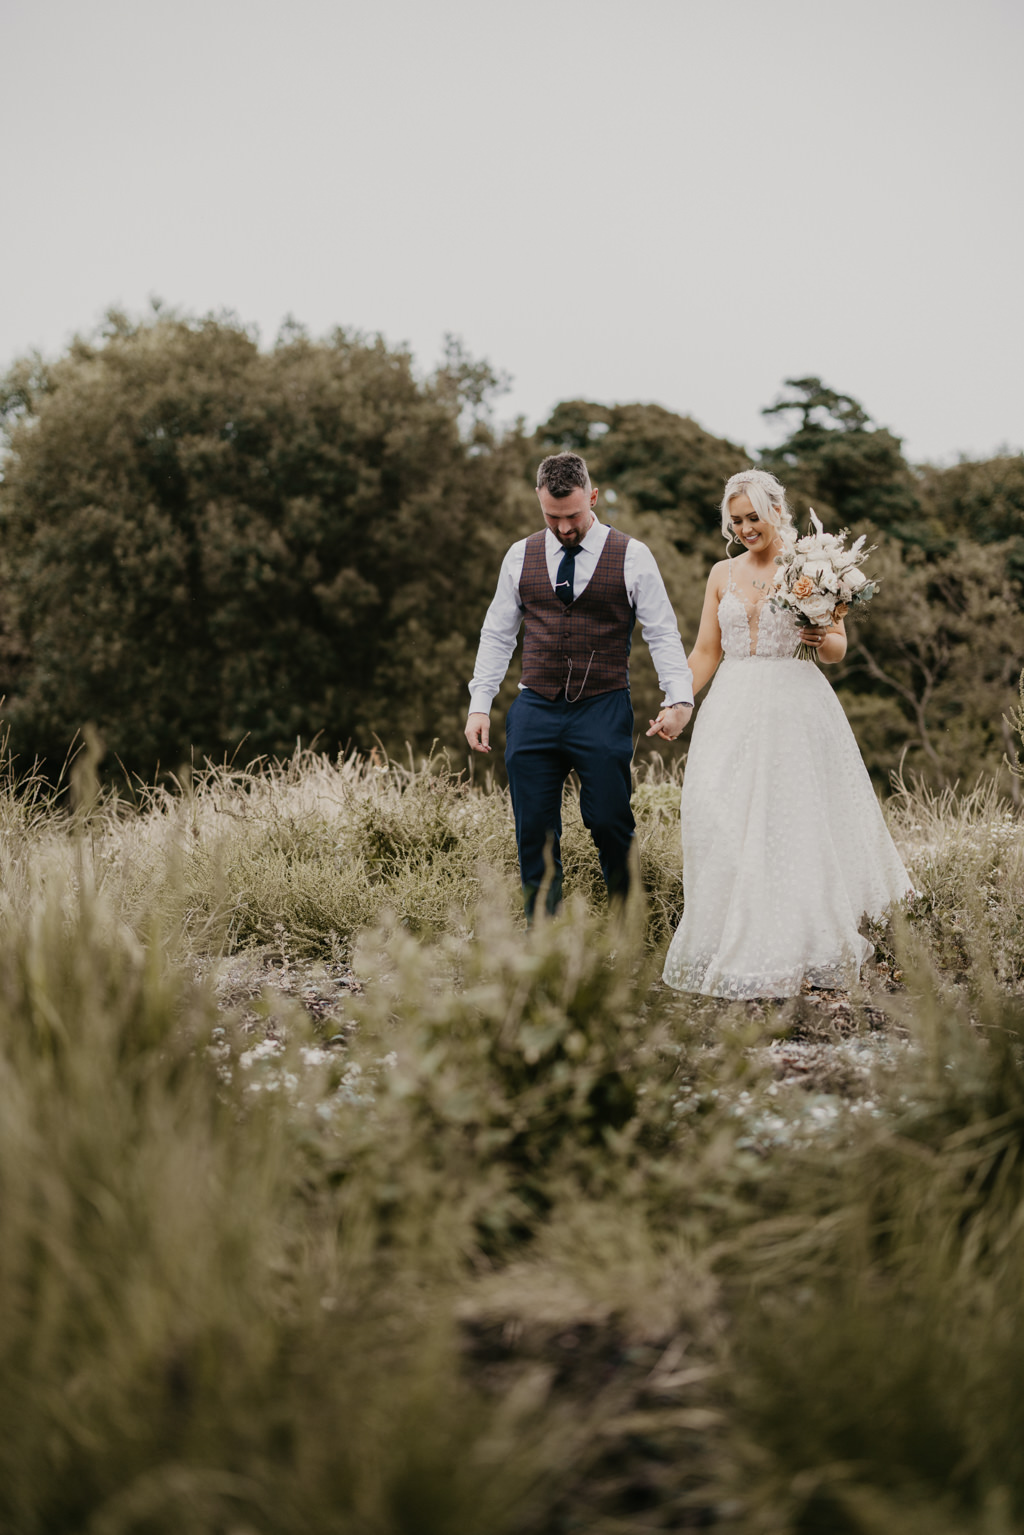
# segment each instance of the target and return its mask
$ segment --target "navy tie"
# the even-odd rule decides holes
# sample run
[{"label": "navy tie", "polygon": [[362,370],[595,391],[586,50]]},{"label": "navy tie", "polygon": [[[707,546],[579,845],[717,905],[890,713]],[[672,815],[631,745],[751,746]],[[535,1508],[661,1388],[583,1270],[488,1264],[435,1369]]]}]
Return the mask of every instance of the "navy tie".
[{"label": "navy tie", "polygon": [[573,547],[563,547],[563,554],[557,570],[555,591],[561,602],[567,606],[573,602],[574,561],[580,550],[580,546]]}]

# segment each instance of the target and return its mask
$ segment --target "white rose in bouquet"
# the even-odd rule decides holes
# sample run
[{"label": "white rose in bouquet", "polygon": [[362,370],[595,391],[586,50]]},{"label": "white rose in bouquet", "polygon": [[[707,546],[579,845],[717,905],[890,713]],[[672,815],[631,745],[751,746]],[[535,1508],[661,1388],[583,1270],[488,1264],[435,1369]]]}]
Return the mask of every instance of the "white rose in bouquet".
[{"label": "white rose in bouquet", "polygon": [[805,618],[813,625],[817,625],[831,621],[835,605],[825,596],[819,594],[800,600],[800,609]]},{"label": "white rose in bouquet", "polygon": [[830,567],[828,563],[819,557],[805,559],[800,573],[814,581],[819,581]]}]

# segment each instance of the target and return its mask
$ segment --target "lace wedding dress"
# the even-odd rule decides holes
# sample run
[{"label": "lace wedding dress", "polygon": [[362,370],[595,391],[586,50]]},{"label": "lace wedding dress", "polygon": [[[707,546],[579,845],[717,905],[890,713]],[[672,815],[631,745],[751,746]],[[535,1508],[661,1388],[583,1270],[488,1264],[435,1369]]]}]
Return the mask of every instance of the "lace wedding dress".
[{"label": "lace wedding dress", "polygon": [[863,915],[878,916],[913,889],[892,840],[842,706],[816,663],[794,658],[799,641],[796,621],[760,602],[749,609],[732,581],[718,605],[724,655],[693,729],[681,799],[685,913],[667,954],[663,979],[674,988],[737,1000],[798,994],[803,980],[820,987],[845,988],[853,982],[873,948],[857,931]]}]

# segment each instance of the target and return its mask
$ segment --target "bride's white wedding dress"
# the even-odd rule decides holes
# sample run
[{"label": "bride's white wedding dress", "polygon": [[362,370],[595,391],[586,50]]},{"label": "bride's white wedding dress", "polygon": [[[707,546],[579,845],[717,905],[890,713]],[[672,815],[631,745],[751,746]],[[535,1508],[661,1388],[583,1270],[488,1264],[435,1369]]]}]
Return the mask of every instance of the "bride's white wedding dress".
[{"label": "bride's white wedding dress", "polygon": [[736,1000],[798,994],[802,982],[829,988],[850,986],[873,949],[857,930],[863,915],[878,917],[913,888],[891,838],[844,710],[816,663],[794,658],[800,640],[795,620],[762,602],[749,611],[732,581],[718,604],[724,654],[693,729],[681,798],[685,912],[667,954],[663,979],[675,988]]}]

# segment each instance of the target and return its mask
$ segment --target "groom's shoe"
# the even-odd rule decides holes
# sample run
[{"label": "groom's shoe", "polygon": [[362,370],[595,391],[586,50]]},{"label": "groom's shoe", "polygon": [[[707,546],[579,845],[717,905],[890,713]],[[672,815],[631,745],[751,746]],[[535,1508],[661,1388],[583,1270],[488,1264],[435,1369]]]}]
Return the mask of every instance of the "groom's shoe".
[{"label": "groom's shoe", "polygon": [[[546,884],[544,907],[548,915],[554,915],[562,904],[562,875],[556,872]],[[532,927],[536,913],[536,902],[542,886],[534,884],[523,884],[524,910],[528,927]]]}]

